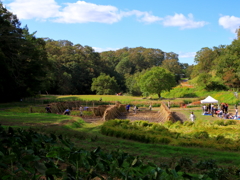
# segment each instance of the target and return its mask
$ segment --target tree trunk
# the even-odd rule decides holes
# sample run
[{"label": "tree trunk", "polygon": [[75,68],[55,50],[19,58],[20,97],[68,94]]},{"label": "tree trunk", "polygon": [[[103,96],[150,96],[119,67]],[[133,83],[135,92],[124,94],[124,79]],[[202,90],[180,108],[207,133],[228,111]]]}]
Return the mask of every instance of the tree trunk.
[{"label": "tree trunk", "polygon": [[158,97],[160,100],[161,96],[161,93],[158,93]]}]

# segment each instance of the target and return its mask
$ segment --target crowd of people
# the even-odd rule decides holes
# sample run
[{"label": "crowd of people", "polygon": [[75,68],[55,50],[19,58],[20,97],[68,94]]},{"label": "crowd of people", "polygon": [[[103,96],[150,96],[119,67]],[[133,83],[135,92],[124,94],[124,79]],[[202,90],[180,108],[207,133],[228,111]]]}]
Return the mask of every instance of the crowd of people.
[{"label": "crowd of people", "polygon": [[[203,113],[203,115],[211,115],[212,117],[217,116],[224,119],[240,119],[240,116],[238,116],[238,109],[236,105],[234,113],[230,113],[228,112],[229,106],[227,103],[221,103],[220,107],[217,105],[211,104],[205,105],[205,103],[202,107]],[[83,112],[84,110],[88,110],[88,107],[84,107],[80,106],[79,109],[80,112],[80,116],[83,116]],[[52,113],[52,110],[50,105],[48,105],[45,107],[46,113]],[[190,115],[189,119],[193,122],[195,121],[196,117],[194,113],[192,112]],[[66,109],[63,113],[65,115],[70,115],[71,112],[70,109]],[[137,105],[134,105],[133,108],[133,112],[136,113],[137,113],[138,109]],[[129,112],[130,110],[131,105],[127,103],[126,107],[126,111]],[[152,106],[150,103],[149,109],[150,111],[152,110]],[[168,102],[168,107],[170,110],[170,102]]]},{"label": "crowd of people", "polygon": [[234,114],[230,113],[229,113],[228,109],[229,111],[229,105],[226,103],[221,103],[220,108],[217,106],[213,104],[204,105],[202,106],[203,112],[204,115],[208,115],[206,114],[212,115],[212,117],[215,115],[221,118],[228,119],[236,119],[240,118],[238,116],[238,109],[239,108],[235,107],[235,112]]}]

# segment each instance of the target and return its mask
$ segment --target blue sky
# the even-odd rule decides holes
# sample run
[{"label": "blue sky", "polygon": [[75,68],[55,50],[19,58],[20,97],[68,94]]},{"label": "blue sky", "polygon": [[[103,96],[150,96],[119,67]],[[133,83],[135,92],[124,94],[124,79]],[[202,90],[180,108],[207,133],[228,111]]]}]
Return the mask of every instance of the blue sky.
[{"label": "blue sky", "polygon": [[225,45],[229,45],[236,36],[235,30],[240,26],[240,1],[236,0],[197,0],[120,0],[90,0],[86,1],[70,0],[2,0],[2,2],[7,9],[17,15],[23,26],[27,25],[31,33],[37,30],[36,37],[47,37],[56,40],[68,40],[76,44],[87,45],[92,47],[98,52],[109,50],[114,50],[126,47],[132,48],[141,46],[147,48],[156,48],[166,52],[173,52],[179,54],[179,61],[182,63],[194,64],[194,59],[195,53],[205,46],[211,48],[214,46]]}]

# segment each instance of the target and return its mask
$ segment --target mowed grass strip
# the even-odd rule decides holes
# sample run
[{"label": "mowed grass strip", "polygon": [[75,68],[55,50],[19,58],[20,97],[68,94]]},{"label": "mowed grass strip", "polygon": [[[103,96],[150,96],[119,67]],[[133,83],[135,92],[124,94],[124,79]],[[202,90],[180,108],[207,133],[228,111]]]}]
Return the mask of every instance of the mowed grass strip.
[{"label": "mowed grass strip", "polygon": [[73,120],[77,118],[75,117],[64,115],[55,114],[47,113],[24,113],[8,112],[0,111],[0,123],[4,124],[9,123],[47,123],[58,123],[67,120]]}]

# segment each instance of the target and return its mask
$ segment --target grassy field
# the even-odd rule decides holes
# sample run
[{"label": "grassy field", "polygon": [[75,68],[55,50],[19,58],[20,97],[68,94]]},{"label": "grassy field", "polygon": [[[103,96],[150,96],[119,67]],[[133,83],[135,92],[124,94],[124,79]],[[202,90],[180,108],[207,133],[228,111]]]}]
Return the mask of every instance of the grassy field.
[{"label": "grassy field", "polygon": [[[183,147],[166,145],[154,144],[148,144],[112,137],[105,136],[100,133],[100,130],[102,122],[98,122],[90,124],[83,122],[81,118],[62,115],[51,114],[43,113],[42,114],[38,113],[18,113],[0,112],[0,120],[2,124],[7,124],[3,127],[16,127],[27,128],[31,127],[31,129],[44,133],[53,133],[57,135],[61,134],[71,139],[77,146],[88,150],[92,150],[100,146],[104,150],[109,151],[119,149],[121,149],[125,152],[129,153],[133,155],[139,156],[147,161],[151,161],[157,164],[160,163],[164,163],[168,164],[175,163],[182,157],[187,157],[192,159],[197,162],[204,159],[213,159],[223,166],[231,165],[232,166],[238,166],[240,161],[239,152],[221,151],[213,149],[190,147]],[[187,129],[181,129],[184,131]]]},{"label": "grassy field", "polygon": [[[155,103],[157,104],[161,102],[160,100],[143,99],[142,97],[122,96],[103,96],[86,95],[82,96],[44,96],[40,99],[36,100],[28,100],[29,102],[23,102],[1,104],[0,121],[6,128],[10,126],[15,127],[27,128],[31,127],[33,129],[43,133],[52,133],[60,135],[61,134],[70,138],[78,146],[90,150],[100,147],[104,150],[108,151],[120,149],[133,155],[139,156],[147,161],[151,161],[157,164],[162,163],[170,164],[175,163],[182,157],[187,157],[197,161],[205,159],[213,159],[223,166],[238,166],[240,162],[239,152],[227,151],[222,151],[214,149],[205,148],[173,146],[157,144],[148,144],[112,137],[105,136],[100,133],[101,126],[103,122],[99,121],[94,123],[85,123],[79,116],[68,116],[57,114],[51,114],[43,113],[45,105],[44,100],[48,102],[61,100],[68,101],[78,100],[87,102],[101,99],[105,102],[107,101],[112,102],[119,101],[122,103],[140,104],[143,106],[147,106],[151,103]],[[199,107],[185,109],[175,108],[171,110],[182,112],[187,118],[192,110],[197,116],[196,125],[198,122],[201,126],[196,126],[192,128],[186,127],[173,127],[171,130],[181,133],[189,132],[200,128],[198,127],[211,129],[210,135],[215,136],[220,133],[228,138],[236,139],[239,138],[240,126],[223,126],[221,127],[209,125],[209,121],[220,120],[216,117],[205,116],[201,115],[201,108]],[[198,98],[187,98],[181,99],[177,99],[171,99],[171,102],[176,102],[193,101]],[[168,99],[164,100],[162,101],[168,101]],[[31,110],[34,113],[30,113]]]}]

